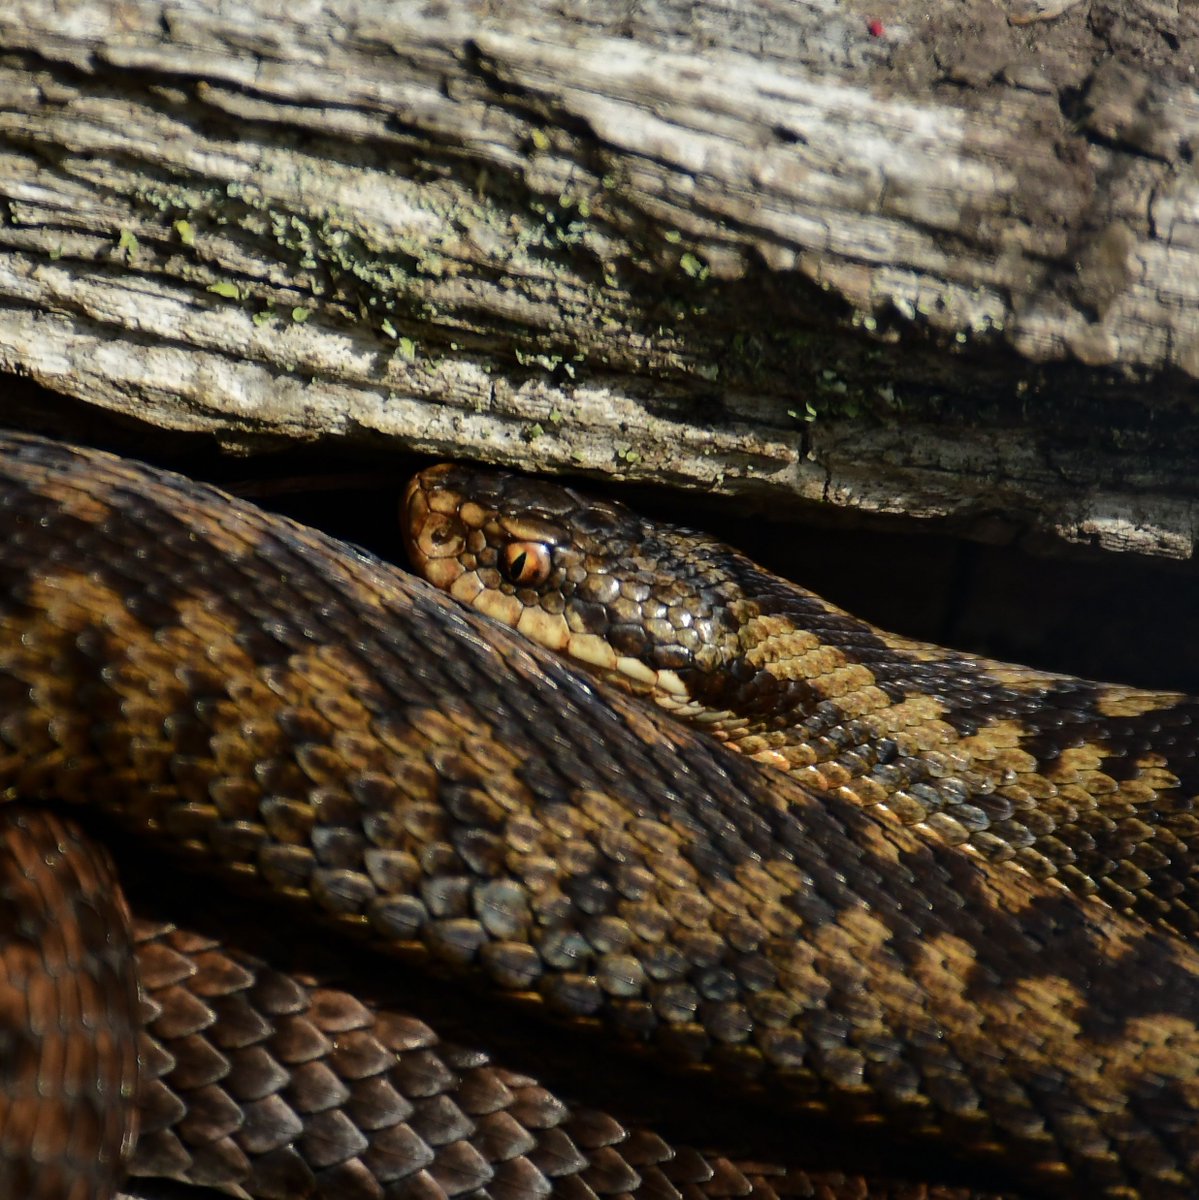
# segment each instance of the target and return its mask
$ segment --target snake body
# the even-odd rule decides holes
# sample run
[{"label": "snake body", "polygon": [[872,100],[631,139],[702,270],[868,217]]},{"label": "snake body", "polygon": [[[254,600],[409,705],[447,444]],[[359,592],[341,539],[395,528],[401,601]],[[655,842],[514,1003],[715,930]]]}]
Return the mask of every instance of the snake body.
[{"label": "snake body", "polygon": [[[267,970],[260,959],[182,936],[142,972],[146,996],[164,996],[162,1029],[184,1043],[179,1119],[148,1130],[144,1146],[221,1144],[220,1155],[150,1153],[149,1168],[200,1182],[219,1157],[223,1187],[249,1195],[393,1196],[771,1193],[829,1195],[841,1186],[801,1172],[805,1128],[841,1128],[886,1170],[907,1146],[930,1177],[955,1160],[1036,1193],[1184,1198],[1199,1182],[1199,956],[1186,942],[1044,880],[975,859],[856,803],[728,753],[640,703],[589,683],[552,658],[391,567],[195,483],[95,452],[7,434],[0,438],[0,779],[9,800],[102,808],[144,858],[171,854],[185,867],[319,917],[312,939],[348,935],[373,955],[366,991],[431,973],[459,980],[494,1031],[528,1019],[553,1045],[576,1033],[615,1100],[605,1114],[572,1108],[559,1124],[606,1131],[574,1138],[576,1170],[553,1170],[571,1156],[552,1121],[492,1122],[503,1133],[477,1134],[500,1088],[454,1077],[493,1066],[471,1050],[443,1075],[463,1123],[443,1104],[410,1134],[421,1080],[380,1103],[381,1087],[404,1073],[403,1028],[418,1018],[372,998],[338,1029],[354,998],[313,976],[274,1016],[306,1016],[304,987],[335,991],[328,1061],[298,1021],[285,1028],[282,1052],[246,995]],[[619,1116],[634,1111],[647,1076],[708,1116],[694,1139],[661,1136]],[[68,1116],[46,1118],[119,1167],[126,1136]],[[373,1074],[340,1045],[357,1020],[383,1048]],[[50,837],[34,858],[57,868],[74,834],[35,826],[9,840]],[[15,1076],[0,1088],[0,1133],[33,1108]],[[129,1093],[119,1050],[85,1111]],[[210,1019],[187,1005],[195,976],[225,1010]],[[113,941],[100,937],[100,954],[73,954],[94,977],[107,978]],[[0,1139],[0,1159],[22,1178],[19,1139]],[[105,1179],[32,1196],[104,1195]],[[350,1084],[382,1075],[373,1107]],[[577,1101],[593,1088],[586,1070],[568,1081]],[[718,1151],[722,1129],[744,1140],[737,1154]],[[212,955],[207,975],[183,951]],[[211,1027],[219,1054],[200,1046]]]}]

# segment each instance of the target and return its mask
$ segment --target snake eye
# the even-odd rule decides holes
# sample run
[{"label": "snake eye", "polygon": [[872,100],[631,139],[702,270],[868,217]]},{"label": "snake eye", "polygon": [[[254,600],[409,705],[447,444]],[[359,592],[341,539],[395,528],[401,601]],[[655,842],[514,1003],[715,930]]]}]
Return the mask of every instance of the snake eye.
[{"label": "snake eye", "polygon": [[504,578],[517,586],[538,587],[548,579],[552,565],[549,548],[541,542],[521,541],[505,544],[499,556],[499,565]]}]

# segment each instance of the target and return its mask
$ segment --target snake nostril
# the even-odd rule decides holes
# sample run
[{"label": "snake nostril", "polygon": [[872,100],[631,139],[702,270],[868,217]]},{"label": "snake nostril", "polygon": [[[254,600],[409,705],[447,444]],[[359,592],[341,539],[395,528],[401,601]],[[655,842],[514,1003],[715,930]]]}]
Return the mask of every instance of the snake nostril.
[{"label": "snake nostril", "polygon": [[465,540],[461,532],[452,521],[443,518],[432,520],[419,531],[416,538],[416,545],[419,553],[430,558],[445,560],[456,558],[465,547]]}]

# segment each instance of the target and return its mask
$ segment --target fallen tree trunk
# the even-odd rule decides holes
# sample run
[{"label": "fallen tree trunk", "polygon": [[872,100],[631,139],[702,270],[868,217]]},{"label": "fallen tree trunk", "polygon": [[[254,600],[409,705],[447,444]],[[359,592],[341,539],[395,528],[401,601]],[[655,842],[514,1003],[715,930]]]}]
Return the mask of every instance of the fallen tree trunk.
[{"label": "fallen tree trunk", "polygon": [[1199,19],[1146,2],[1043,7],[891,2],[880,15],[833,5],[509,4],[486,14],[455,5],[210,3],[205,0],[26,0],[0,12],[0,368],[158,428],[205,433],[240,451],[303,440],[402,447],[552,470],[617,474],[752,496],[778,510],[805,503],[947,521],[969,535],[1018,539],[1029,531],[1183,559],[1192,555],[1196,525],[1194,377],[1199,371],[1199,182],[1187,166],[1199,128],[1199,101],[1189,71],[1199,49]]}]

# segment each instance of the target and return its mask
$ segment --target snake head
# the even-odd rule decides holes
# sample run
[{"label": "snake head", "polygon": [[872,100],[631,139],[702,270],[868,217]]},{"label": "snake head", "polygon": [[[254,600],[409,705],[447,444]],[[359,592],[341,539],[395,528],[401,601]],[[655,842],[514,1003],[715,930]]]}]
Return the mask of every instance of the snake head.
[{"label": "snake head", "polygon": [[737,588],[727,565],[742,556],[700,535],[648,521],[618,503],[587,497],[574,489],[531,478],[448,464],[424,470],[407,486],[401,523],[412,564],[430,583],[546,647],[573,658],[609,681],[698,719],[707,706],[697,699],[708,681],[738,656]]}]

